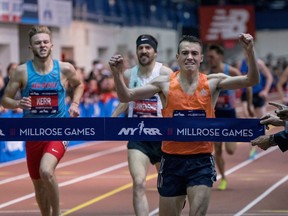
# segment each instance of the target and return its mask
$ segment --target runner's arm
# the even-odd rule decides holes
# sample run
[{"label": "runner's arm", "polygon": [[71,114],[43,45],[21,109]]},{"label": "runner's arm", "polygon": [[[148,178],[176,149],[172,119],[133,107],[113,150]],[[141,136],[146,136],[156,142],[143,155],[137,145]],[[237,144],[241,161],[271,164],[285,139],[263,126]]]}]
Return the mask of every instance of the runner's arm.
[{"label": "runner's arm", "polygon": [[[113,74],[116,89],[118,97],[121,102],[127,102],[135,100],[144,99],[146,99],[152,97],[152,96],[160,91],[159,87],[154,84],[158,81],[154,82],[152,81],[146,85],[145,86],[131,89],[127,88],[123,74],[124,70],[123,57],[120,55],[115,55],[110,58],[109,62],[110,68]],[[160,77],[156,77],[154,80],[158,79]]]},{"label": "runner's arm", "polygon": [[14,98],[16,94],[25,84],[27,77],[25,67],[26,69],[26,65],[25,64],[17,67],[13,73],[11,75],[8,83],[5,89],[5,91],[1,102],[3,107],[9,109],[15,109],[19,108],[26,109],[30,109],[31,107],[31,101],[29,97],[25,97],[20,100],[15,100]]},{"label": "runner's arm", "polygon": [[123,113],[127,110],[129,103],[119,103],[117,107],[115,108],[114,112],[113,112],[111,117],[116,117]]},{"label": "runner's arm", "polygon": [[227,76],[224,80],[221,76],[219,82],[217,82],[217,88],[222,89],[234,89],[243,88],[256,85],[259,81],[260,79],[259,72],[255,55],[254,44],[253,37],[249,34],[241,34],[239,38],[239,40],[247,54],[248,66],[248,71],[247,75],[235,76]]}]

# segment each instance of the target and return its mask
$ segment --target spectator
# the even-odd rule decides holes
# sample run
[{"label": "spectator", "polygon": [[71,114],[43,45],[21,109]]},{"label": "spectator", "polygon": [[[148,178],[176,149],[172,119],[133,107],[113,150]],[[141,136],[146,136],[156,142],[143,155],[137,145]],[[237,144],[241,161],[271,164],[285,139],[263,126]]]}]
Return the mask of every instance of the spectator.
[{"label": "spectator", "polygon": [[279,145],[278,146],[282,152],[284,152],[288,150],[288,121],[287,123],[288,117],[288,106],[281,104],[273,102],[268,103],[278,108],[275,111],[276,115],[267,114],[262,117],[260,123],[268,126],[270,124],[274,126],[282,126],[286,127],[286,129],[277,133],[269,135],[263,135],[251,141],[252,146],[257,146],[262,149],[265,150],[273,146]]}]

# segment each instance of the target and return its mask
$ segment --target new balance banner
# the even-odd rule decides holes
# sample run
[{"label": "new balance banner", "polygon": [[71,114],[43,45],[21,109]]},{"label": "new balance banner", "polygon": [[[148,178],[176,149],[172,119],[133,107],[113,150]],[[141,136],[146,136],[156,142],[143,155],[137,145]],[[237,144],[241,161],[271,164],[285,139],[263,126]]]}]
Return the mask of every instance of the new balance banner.
[{"label": "new balance banner", "polygon": [[200,7],[199,11],[200,29],[200,37],[203,42],[214,42],[233,41],[238,40],[239,34],[244,33],[250,33],[255,38],[255,22],[254,7],[252,6],[244,5],[242,6],[204,6]]},{"label": "new balance banner", "polygon": [[194,141],[228,141],[247,142],[261,135],[265,134],[265,128],[260,123],[259,119],[201,118],[182,117],[180,118],[60,118],[0,118],[0,141],[54,140],[80,141],[105,140],[117,141],[124,140],[148,140],[152,141],[163,140]]}]

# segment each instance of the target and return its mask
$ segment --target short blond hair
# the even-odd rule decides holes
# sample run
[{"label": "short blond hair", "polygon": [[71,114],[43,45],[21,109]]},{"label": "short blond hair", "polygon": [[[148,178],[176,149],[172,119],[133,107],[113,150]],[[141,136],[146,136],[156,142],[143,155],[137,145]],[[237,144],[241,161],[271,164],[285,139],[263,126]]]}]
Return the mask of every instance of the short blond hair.
[{"label": "short blond hair", "polygon": [[51,33],[50,29],[46,26],[40,25],[34,25],[36,26],[32,26],[28,33],[29,37],[29,42],[31,45],[31,38],[35,35],[41,33],[45,33],[49,35],[51,39]]}]

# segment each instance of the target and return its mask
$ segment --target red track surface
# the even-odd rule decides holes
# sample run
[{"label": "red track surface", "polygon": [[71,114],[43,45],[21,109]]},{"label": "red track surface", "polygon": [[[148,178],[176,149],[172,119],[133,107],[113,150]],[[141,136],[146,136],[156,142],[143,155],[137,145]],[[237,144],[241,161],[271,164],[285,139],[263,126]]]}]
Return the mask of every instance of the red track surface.
[{"label": "red track surface", "polygon": [[[84,216],[125,216],[134,215],[132,204],[131,178],[127,166],[127,159],[126,142],[92,142],[69,148],[66,154],[58,166],[56,174],[59,182],[61,206],[63,215]],[[238,148],[234,156],[224,154],[229,188],[225,191],[217,191],[218,181],[215,183],[207,215],[212,216],[245,215],[250,216],[262,215],[273,216],[288,215],[287,195],[288,189],[288,153],[283,153],[276,147],[267,151],[257,150],[257,155],[254,161],[248,159],[250,143],[238,143]],[[32,184],[28,176],[25,159],[0,165],[0,216],[33,216],[40,215],[35,199]],[[152,215],[157,215],[158,201],[158,193],[156,187],[156,176],[155,168],[151,166],[147,183],[147,194]],[[188,215],[188,206],[184,208],[183,215]],[[273,133],[282,128],[274,128],[267,133]]]}]

